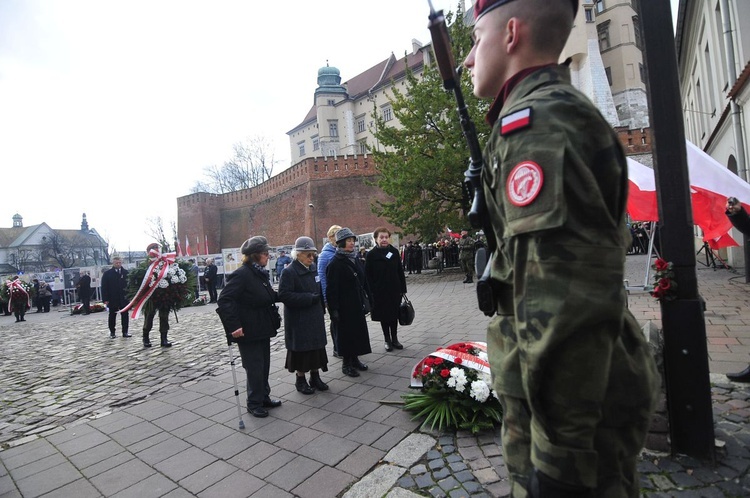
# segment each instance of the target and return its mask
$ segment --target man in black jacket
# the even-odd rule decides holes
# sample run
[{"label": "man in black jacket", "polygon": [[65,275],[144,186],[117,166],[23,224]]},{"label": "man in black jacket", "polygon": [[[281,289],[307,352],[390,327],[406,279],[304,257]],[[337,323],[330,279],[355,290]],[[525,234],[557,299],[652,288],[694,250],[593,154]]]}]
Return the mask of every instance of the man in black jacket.
[{"label": "man in black jacket", "polygon": [[83,273],[80,277],[77,285],[79,292],[79,297],[82,303],[82,314],[86,315],[90,314],[91,283],[91,279],[88,273]]},{"label": "man in black jacket", "polygon": [[[108,324],[110,332],[110,338],[115,339],[116,317],[120,309],[124,308],[128,303],[126,296],[126,291],[128,283],[128,271],[122,267],[122,261],[120,257],[114,257],[112,261],[113,266],[103,274],[101,283],[102,299],[109,311],[109,317]],[[121,319],[122,333],[123,337],[132,337],[128,332],[129,322],[129,317],[127,313],[120,313]]]},{"label": "man in black jacket", "polygon": [[[750,236],[750,217],[746,211],[737,199],[731,196],[727,201],[726,209],[725,213],[734,226],[736,228],[746,236]],[[740,372],[727,374],[728,379],[737,382],[750,382],[750,364],[747,368]]]},{"label": "man in black jacket", "polygon": [[205,280],[210,299],[209,303],[217,303],[217,292],[216,288],[217,282],[217,268],[212,257],[206,260],[206,266],[204,274],[204,280]]}]

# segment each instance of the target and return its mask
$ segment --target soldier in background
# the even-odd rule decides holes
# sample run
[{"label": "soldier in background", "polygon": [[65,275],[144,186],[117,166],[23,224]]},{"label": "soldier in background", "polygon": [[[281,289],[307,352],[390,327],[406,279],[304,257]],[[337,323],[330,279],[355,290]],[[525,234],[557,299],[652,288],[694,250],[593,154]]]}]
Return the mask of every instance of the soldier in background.
[{"label": "soldier in background", "polygon": [[503,405],[502,444],[513,497],[637,497],[640,490],[635,461],[643,445],[657,397],[658,382],[655,363],[638,324],[627,308],[623,282],[626,247],[625,209],[628,177],[625,156],[613,130],[589,100],[571,85],[569,69],[557,63],[573,25],[580,0],[477,0],[475,6],[474,44],[464,63],[470,72],[476,96],[495,99],[486,118],[493,128],[486,147],[482,180],[491,229],[486,235],[498,241],[491,265],[491,281],[498,313],[489,324],[487,340],[494,387]]},{"label": "soldier in background", "polygon": [[475,240],[468,235],[468,230],[464,229],[461,232],[461,238],[459,242],[459,259],[462,271],[465,273],[465,279],[462,283],[473,283],[475,247]]}]

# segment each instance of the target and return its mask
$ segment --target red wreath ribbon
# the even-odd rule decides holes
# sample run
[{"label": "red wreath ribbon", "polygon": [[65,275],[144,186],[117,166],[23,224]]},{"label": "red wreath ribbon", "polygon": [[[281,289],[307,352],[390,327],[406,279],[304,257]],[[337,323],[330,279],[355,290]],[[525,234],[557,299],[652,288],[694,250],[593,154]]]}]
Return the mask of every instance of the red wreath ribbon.
[{"label": "red wreath ribbon", "polygon": [[26,296],[27,305],[30,309],[31,305],[31,299],[29,294],[19,279],[18,279],[7,282],[9,294],[9,302],[13,303],[12,302],[18,298],[14,297],[14,293],[19,292]]},{"label": "red wreath ribbon", "polygon": [[[158,287],[159,282],[166,276],[170,265],[176,261],[176,253],[174,252],[163,254],[156,248],[149,249],[149,257],[151,263],[138,290],[130,303],[118,312],[123,314],[132,308],[131,318],[136,319],[139,317],[143,307],[148,300]],[[156,278],[152,280],[152,275],[154,275],[158,266],[162,261],[164,264],[156,275]]]}]

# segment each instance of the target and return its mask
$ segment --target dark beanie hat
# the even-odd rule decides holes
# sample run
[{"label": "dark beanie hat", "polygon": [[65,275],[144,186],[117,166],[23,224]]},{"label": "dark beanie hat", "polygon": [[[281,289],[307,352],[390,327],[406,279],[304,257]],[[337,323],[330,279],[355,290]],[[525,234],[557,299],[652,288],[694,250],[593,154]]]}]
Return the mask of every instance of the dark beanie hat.
[{"label": "dark beanie hat", "polygon": [[270,248],[265,237],[261,236],[255,236],[248,239],[242,244],[241,249],[242,254],[249,255],[264,252],[269,250]]}]

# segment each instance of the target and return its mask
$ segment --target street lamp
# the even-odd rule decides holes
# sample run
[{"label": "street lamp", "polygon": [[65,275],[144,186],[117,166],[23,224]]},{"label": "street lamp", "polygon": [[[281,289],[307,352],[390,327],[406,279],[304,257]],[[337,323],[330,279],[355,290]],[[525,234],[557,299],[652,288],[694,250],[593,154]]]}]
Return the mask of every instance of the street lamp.
[{"label": "street lamp", "polygon": [[316,220],[315,207],[313,203],[309,203],[308,206],[312,209],[313,227],[313,239],[315,242],[316,247],[317,245],[317,241],[316,236],[317,238],[317,229]]}]

